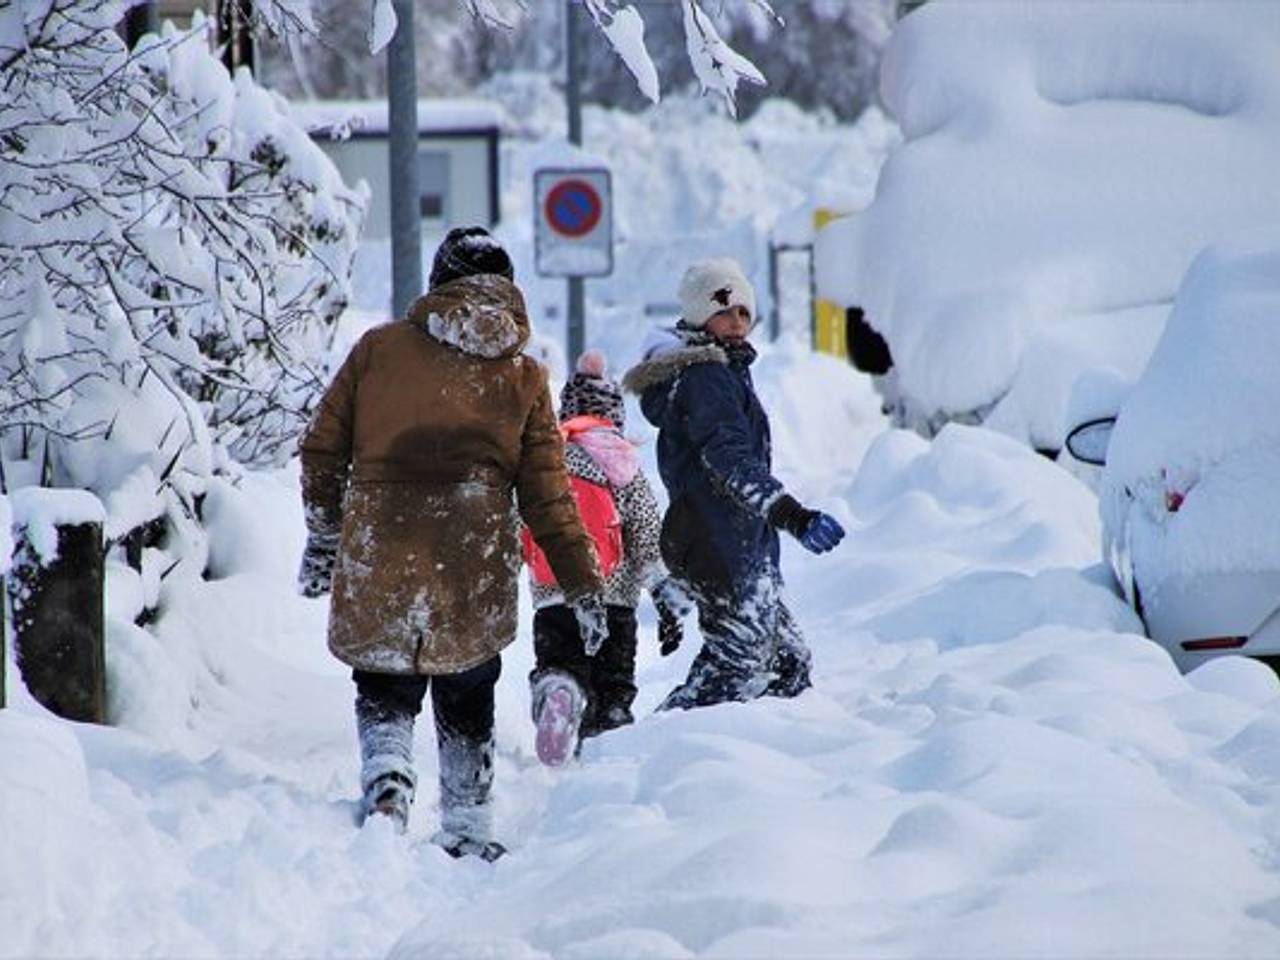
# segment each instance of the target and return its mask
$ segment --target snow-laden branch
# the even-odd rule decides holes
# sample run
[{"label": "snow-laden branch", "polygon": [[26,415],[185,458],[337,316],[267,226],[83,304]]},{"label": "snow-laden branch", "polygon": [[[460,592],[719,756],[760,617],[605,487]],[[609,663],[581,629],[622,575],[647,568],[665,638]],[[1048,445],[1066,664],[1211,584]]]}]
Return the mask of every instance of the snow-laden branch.
[{"label": "snow-laden branch", "polygon": [[[0,455],[11,462],[32,450],[49,449],[56,484],[89,488],[108,500],[124,474],[148,464],[175,502],[190,502],[216,462],[268,463],[287,455],[318,394],[330,332],[346,302],[350,267],[366,198],[346,188],[327,159],[288,115],[288,107],[242,71],[231,77],[210,52],[208,25],[199,15],[188,32],[168,28],[128,51],[113,28],[122,8],[116,0],[45,0],[20,5],[21,18],[0,16],[0,57],[7,62],[0,108]],[[253,6],[260,27],[289,31],[310,29],[309,0],[277,0]],[[187,428],[169,440],[173,422]]]},{"label": "snow-laden branch", "polygon": [[734,51],[721,37],[697,0],[684,0],[683,9],[686,44],[692,66],[704,92],[713,91],[723,96],[731,114],[736,116],[736,91],[741,80],[760,85],[767,84],[764,75],[751,61]]},{"label": "snow-laden branch", "polygon": [[[698,0],[676,0],[681,4],[687,51],[695,73],[704,92],[713,92],[723,97],[730,112],[736,115],[735,94],[740,81],[763,85],[766,81],[762,72],[749,60],[731,48],[719,34]],[[641,93],[653,103],[660,99],[660,77],[645,42],[645,23],[635,5],[608,0],[576,0],[634,78]],[[534,13],[545,12],[546,3],[529,4],[520,0],[459,0],[466,11],[479,23],[488,28],[514,29],[519,14],[526,6],[531,6]],[[391,0],[369,0],[370,23],[368,33],[370,50],[375,54],[381,51],[394,35],[398,24]],[[767,0],[739,0],[758,9],[779,26],[785,25]]]},{"label": "snow-laden branch", "polygon": [[613,10],[608,0],[581,0],[595,24],[632,74],[641,92],[652,102],[657,103],[660,98],[659,80],[657,72],[644,41],[644,21],[632,5]]}]

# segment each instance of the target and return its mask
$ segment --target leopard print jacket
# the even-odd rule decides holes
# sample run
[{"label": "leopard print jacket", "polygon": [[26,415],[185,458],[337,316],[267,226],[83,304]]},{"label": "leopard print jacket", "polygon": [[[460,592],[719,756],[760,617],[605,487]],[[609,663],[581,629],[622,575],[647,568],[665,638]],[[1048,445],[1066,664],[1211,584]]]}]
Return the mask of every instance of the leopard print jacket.
[{"label": "leopard print jacket", "polygon": [[[638,604],[642,590],[650,588],[666,574],[660,554],[661,513],[651,486],[642,471],[638,471],[633,479],[621,488],[610,485],[604,473],[587,451],[577,444],[567,443],[565,447],[565,461],[569,474],[610,487],[623,525],[623,560],[605,582],[604,599],[606,604],[635,608]],[[533,606],[537,608],[564,603],[564,598],[558,587],[537,584],[530,578]]]}]

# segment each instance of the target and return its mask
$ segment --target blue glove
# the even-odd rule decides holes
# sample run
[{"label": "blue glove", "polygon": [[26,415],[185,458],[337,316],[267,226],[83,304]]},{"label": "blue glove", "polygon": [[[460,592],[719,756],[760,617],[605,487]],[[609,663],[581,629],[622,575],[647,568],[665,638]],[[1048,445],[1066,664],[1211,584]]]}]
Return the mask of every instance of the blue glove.
[{"label": "blue glove", "polygon": [[831,550],[845,537],[845,530],[832,516],[818,511],[799,540],[803,547],[816,554],[821,554]]},{"label": "blue glove", "polygon": [[768,512],[768,519],[774,526],[791,534],[807,549],[816,554],[825,553],[832,549],[843,539],[845,532],[840,524],[832,517],[822,512],[806,509],[790,495],[783,495],[777,499]]}]

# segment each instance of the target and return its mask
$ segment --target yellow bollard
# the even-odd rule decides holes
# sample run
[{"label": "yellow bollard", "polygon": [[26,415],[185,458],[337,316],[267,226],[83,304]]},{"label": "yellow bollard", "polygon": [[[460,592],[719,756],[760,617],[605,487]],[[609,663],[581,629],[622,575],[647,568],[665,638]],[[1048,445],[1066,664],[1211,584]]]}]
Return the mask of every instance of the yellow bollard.
[{"label": "yellow bollard", "polygon": [[[847,361],[849,357],[845,308],[838,303],[815,296],[813,300],[812,343],[815,351],[831,355]],[[851,215],[846,212],[823,208],[816,208],[812,216],[815,233],[819,232],[833,221]]]}]

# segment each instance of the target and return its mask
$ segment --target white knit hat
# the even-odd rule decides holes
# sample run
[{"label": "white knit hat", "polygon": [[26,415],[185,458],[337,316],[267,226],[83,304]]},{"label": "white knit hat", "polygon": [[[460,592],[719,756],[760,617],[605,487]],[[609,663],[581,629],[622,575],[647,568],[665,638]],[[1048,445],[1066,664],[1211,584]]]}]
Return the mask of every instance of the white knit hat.
[{"label": "white knit hat", "polygon": [[730,258],[716,258],[694,262],[686,271],[681,281],[678,293],[684,321],[689,327],[702,328],[709,318],[718,312],[734,306],[743,306],[750,312],[753,322],[756,316],[756,303],[753,287],[736,261]]}]

